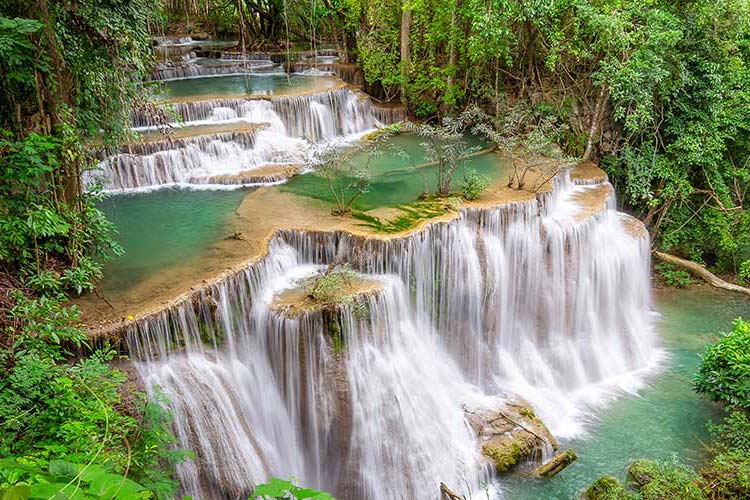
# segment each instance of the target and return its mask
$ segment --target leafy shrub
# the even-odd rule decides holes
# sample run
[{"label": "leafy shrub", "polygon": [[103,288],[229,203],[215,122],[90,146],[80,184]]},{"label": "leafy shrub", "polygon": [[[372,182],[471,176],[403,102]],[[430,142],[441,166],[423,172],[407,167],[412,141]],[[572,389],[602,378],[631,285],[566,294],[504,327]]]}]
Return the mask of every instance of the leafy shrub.
[{"label": "leafy shrub", "polygon": [[738,272],[738,280],[741,284],[746,285],[750,284],[750,260],[745,260],[740,264]]},{"label": "leafy shrub", "polygon": [[345,292],[345,288],[350,285],[357,277],[356,273],[348,266],[342,266],[338,267],[330,267],[323,272],[304,281],[303,286],[308,296],[317,302],[323,304],[329,304],[337,302]]},{"label": "leafy shrub", "polygon": [[490,184],[490,180],[487,176],[480,174],[474,169],[470,169],[463,178],[461,185],[462,197],[468,200],[476,200],[480,195]]},{"label": "leafy shrub", "polygon": [[639,460],[632,463],[628,469],[629,477],[638,490],[642,500],[705,500],[699,485],[702,481],[699,475],[691,468],[674,459],[663,461]]},{"label": "leafy shrub", "polygon": [[86,350],[86,336],[79,324],[79,310],[75,307],[64,307],[60,301],[45,296],[30,298],[18,291],[13,294],[14,304],[10,311],[8,324],[4,332],[13,342],[0,350],[0,457],[16,457],[22,463],[44,469],[57,459],[75,463],[88,463],[95,459],[117,473],[129,472],[130,477],[144,484],[160,498],[172,498],[177,486],[166,465],[179,462],[185,454],[173,450],[174,437],[169,416],[157,403],[146,403],[143,393],[132,394],[136,405],[129,413],[125,411],[121,388],[126,378],[124,373],[109,366],[116,356],[115,351],[104,348],[76,361],[71,359],[71,350]]},{"label": "leafy shrub", "polygon": [[750,454],[750,418],[747,413],[740,411],[733,411],[718,424],[709,424],[709,431],[714,441],[714,446],[719,448],[720,451],[736,451]]},{"label": "leafy shrub", "polygon": [[683,288],[688,286],[693,283],[691,276],[687,271],[677,269],[670,264],[664,263],[655,266],[657,271],[667,286],[679,288]]},{"label": "leafy shrub", "polygon": [[605,476],[596,480],[585,492],[583,496],[584,500],[628,500],[632,498],[632,496],[617,479],[611,476]]},{"label": "leafy shrub", "polygon": [[255,500],[329,500],[335,500],[330,494],[307,488],[301,488],[289,481],[272,477],[267,484],[258,485],[251,498]]},{"label": "leafy shrub", "polygon": [[734,322],[732,331],[728,334],[724,334],[720,341],[707,347],[703,355],[700,369],[694,380],[695,389],[698,393],[706,395],[712,400],[742,408],[746,410],[750,409],[750,323],[738,319]]},{"label": "leafy shrub", "polygon": [[4,477],[5,486],[0,488],[0,498],[12,500],[45,499],[60,499],[77,498],[97,500],[137,500],[151,498],[151,493],[137,483],[98,464],[79,465],[59,460],[52,461],[45,470],[37,464],[30,464],[10,459],[2,459],[0,463],[0,478]]}]

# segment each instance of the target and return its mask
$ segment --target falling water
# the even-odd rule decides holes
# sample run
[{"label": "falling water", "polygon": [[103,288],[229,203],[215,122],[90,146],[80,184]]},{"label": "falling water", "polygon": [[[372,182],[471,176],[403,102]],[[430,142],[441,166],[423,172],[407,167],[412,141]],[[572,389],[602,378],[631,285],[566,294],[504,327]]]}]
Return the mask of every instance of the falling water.
[{"label": "falling water", "polygon": [[[268,257],[178,305],[129,326],[129,349],[147,386],[159,385],[172,401],[180,444],[196,452],[197,459],[179,467],[184,493],[199,498],[237,497],[272,475],[298,478],[302,483],[332,491],[340,500],[437,499],[441,480],[458,489],[468,486],[475,492],[491,478],[478,454],[477,439],[463,415],[464,406],[492,408],[509,392],[527,399],[556,435],[573,435],[581,430],[583,410],[611,391],[632,389],[658,357],[650,322],[649,243],[645,232],[632,232],[625,217],[614,210],[609,185],[576,185],[566,173],[555,180],[554,194],[494,208],[464,210],[456,221],[432,224],[411,236],[386,239],[367,239],[342,233],[280,232],[271,243]],[[382,288],[362,298],[367,307],[340,306],[341,343],[335,342],[324,312],[308,312],[295,315],[269,307],[275,294],[330,262],[347,262],[380,282]],[[601,204],[581,203],[581,195],[605,193]]]},{"label": "falling water", "polygon": [[[101,178],[104,189],[111,191],[147,189],[172,185],[218,184],[215,180],[221,176],[234,176],[268,165],[308,164],[316,147],[322,143],[356,137],[381,125],[369,100],[345,87],[301,96],[280,96],[269,99],[218,99],[174,104],[174,113],[188,125],[210,126],[238,122],[238,127],[249,123],[258,125],[260,129],[250,132],[212,133],[192,138],[173,141],[164,140],[149,144],[137,145],[101,160],[97,170],[84,174],[84,181],[88,184]],[[142,111],[134,113],[133,122],[143,129],[154,128],[153,116]],[[277,178],[261,177],[252,177],[252,183],[275,182]],[[389,114],[377,113],[384,119],[392,118]]]},{"label": "falling water", "polygon": [[[332,120],[329,130],[341,135],[372,129],[377,123],[372,116],[370,101],[359,94],[347,88],[338,88],[310,94],[296,96],[292,95],[278,96],[263,100],[250,100],[242,98],[213,99],[193,102],[180,102],[172,104],[172,110],[184,125],[211,124],[222,121],[249,121],[253,118],[250,113],[258,106],[265,106],[276,114],[292,136],[303,137],[316,141],[326,137],[323,133],[328,123],[320,123],[321,115],[311,108],[318,105],[324,106],[330,114],[325,117]],[[133,113],[132,121],[136,129],[145,129],[154,128],[157,124],[150,112],[138,110]]]}]

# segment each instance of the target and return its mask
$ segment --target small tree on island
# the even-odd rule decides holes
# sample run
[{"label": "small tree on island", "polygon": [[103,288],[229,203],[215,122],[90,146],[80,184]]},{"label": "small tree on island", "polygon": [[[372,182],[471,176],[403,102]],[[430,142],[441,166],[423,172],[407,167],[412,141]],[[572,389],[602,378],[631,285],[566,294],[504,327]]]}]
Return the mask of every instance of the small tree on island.
[{"label": "small tree on island", "polygon": [[[436,166],[437,196],[445,197],[451,195],[451,186],[455,175],[462,167],[466,173],[466,166],[471,155],[477,151],[478,147],[469,147],[464,138],[464,127],[462,121],[451,117],[444,118],[443,125],[434,125],[407,123],[406,128],[420,137],[424,141],[420,143],[424,150],[427,164],[412,166],[426,179],[419,169],[434,163]],[[423,197],[427,196],[427,184],[425,180],[425,190]]]},{"label": "small tree on island", "polygon": [[316,165],[317,174],[325,179],[336,206],[332,211],[333,215],[341,216],[350,213],[354,202],[362,195],[369,191],[371,184],[370,166],[373,159],[383,154],[383,143],[394,133],[389,129],[382,129],[358,145],[343,150],[339,147],[333,146],[326,147],[319,156]]},{"label": "small tree on island", "polygon": [[[458,126],[469,129],[475,134],[483,136],[490,140],[500,152],[513,157],[506,186],[520,190],[525,188],[533,192],[537,192],[555,177],[571,159],[562,154],[555,138],[566,130],[567,126],[550,117],[535,117],[532,111],[533,108],[526,103],[520,101],[512,105],[506,102],[504,107],[499,107],[496,116],[490,116],[477,107],[469,108],[454,119]],[[527,187],[527,176],[531,171],[537,174],[531,187]],[[517,158],[521,154],[524,158]]]}]

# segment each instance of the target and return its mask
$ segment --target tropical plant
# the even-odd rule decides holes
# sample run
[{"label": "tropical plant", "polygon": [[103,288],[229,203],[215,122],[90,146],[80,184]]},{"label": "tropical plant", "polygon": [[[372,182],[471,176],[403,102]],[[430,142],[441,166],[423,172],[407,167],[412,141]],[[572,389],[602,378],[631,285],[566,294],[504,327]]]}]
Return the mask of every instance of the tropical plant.
[{"label": "tropical plant", "polygon": [[484,191],[489,187],[490,183],[489,177],[478,173],[475,169],[467,169],[461,183],[461,190],[463,198],[467,200],[476,200],[480,195]]},{"label": "tropical plant", "polygon": [[0,496],[3,500],[56,499],[125,500],[144,500],[152,497],[151,493],[142,486],[122,475],[114,473],[104,466],[92,463],[81,465],[59,460],[52,460],[46,469],[42,469],[36,464],[28,464],[14,459],[0,459],[0,479],[7,486],[0,486]]},{"label": "tropical plant", "polygon": [[291,481],[273,477],[266,483],[258,486],[251,497],[254,500],[335,500],[330,494],[312,489],[299,487]]},{"label": "tropical plant", "polygon": [[371,184],[371,177],[370,166],[373,160],[383,154],[383,145],[391,134],[390,130],[386,129],[380,133],[375,134],[363,142],[357,145],[344,150],[335,146],[328,146],[321,153],[316,161],[316,173],[325,179],[330,193],[335,204],[332,214],[339,216],[350,213],[353,205],[360,196],[368,192]]},{"label": "tropical plant", "polygon": [[718,342],[707,347],[702,357],[702,362],[698,373],[694,379],[695,388],[698,393],[704,394],[714,401],[745,409],[750,411],[750,323],[739,319],[734,322],[731,332],[724,334]]},{"label": "tropical plant", "polygon": [[454,177],[459,170],[466,167],[469,157],[479,149],[468,145],[464,137],[463,123],[451,117],[446,117],[442,125],[417,124],[411,123],[405,124],[406,128],[419,136],[427,161],[436,165],[435,173],[438,195],[444,197],[450,196]]}]

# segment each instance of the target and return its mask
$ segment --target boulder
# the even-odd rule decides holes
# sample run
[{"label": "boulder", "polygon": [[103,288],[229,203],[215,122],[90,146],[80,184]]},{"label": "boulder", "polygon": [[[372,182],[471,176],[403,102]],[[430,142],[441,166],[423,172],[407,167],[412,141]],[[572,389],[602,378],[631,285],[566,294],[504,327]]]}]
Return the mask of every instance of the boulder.
[{"label": "boulder", "polygon": [[528,403],[521,401],[511,401],[504,404],[502,408],[491,410],[465,410],[469,424],[478,436],[482,454],[490,460],[498,473],[507,472],[526,459],[540,455],[548,446],[557,451],[558,444],[544,424],[535,414]]}]

